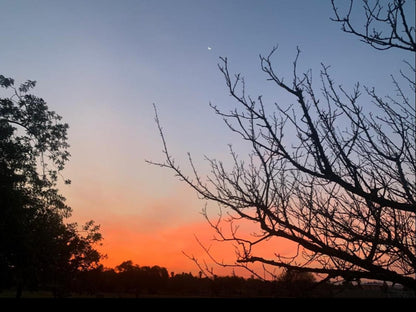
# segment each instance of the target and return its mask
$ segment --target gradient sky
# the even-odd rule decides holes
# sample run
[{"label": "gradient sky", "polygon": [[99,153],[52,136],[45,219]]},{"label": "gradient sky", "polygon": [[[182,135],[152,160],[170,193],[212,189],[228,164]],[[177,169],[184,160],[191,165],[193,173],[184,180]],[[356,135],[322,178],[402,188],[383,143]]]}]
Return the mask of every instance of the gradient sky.
[{"label": "gradient sky", "polygon": [[[224,80],[217,66],[220,56],[228,57],[231,70],[246,76],[247,92],[255,97],[262,94],[271,99],[285,100],[284,95],[269,85],[260,69],[259,54],[268,54],[274,45],[280,45],[274,61],[281,74],[291,79],[292,64],[298,45],[302,52],[299,63],[301,70],[312,69],[317,81],[321,62],[331,66],[331,73],[336,82],[351,89],[356,81],[387,92],[393,90],[390,74],[397,74],[406,55],[396,51],[379,52],[371,49],[357,39],[340,31],[340,25],[330,21],[332,14],[330,0],[122,0],[118,1],[94,0],[0,0],[0,73],[19,82],[29,79],[38,81],[34,93],[44,99],[69,125],[70,160],[63,174],[73,183],[60,189],[74,211],[71,219],[81,223],[92,219],[100,224],[104,238],[102,250],[108,257],[103,263],[110,268],[128,259],[139,265],[159,265],[176,272],[197,272],[196,267],[181,251],[203,257],[203,253],[194,237],[195,233],[208,245],[213,234],[200,213],[205,204],[188,187],[176,179],[171,171],[147,164],[144,160],[163,161],[162,148],[154,118],[153,103],[157,105],[170,150],[177,161],[186,169],[186,153],[190,151],[202,172],[208,168],[202,159],[204,155],[222,159],[228,156],[228,143],[239,144],[209,106],[210,102],[221,107],[234,105],[227,92]],[[232,250],[213,246],[226,259],[232,256]],[[284,254],[285,245],[278,245],[279,252]]]}]

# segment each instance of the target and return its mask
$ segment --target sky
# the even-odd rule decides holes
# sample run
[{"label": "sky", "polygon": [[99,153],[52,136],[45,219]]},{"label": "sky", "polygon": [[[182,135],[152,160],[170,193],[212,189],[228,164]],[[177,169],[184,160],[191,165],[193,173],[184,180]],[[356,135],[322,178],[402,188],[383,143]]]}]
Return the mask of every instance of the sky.
[{"label": "sky", "polygon": [[[242,74],[246,78],[247,92],[256,97],[261,94],[271,100],[286,100],[285,95],[268,83],[260,68],[259,55],[267,55],[275,45],[279,47],[273,59],[281,75],[290,79],[297,46],[302,51],[299,61],[300,70],[312,69],[318,83],[321,63],[331,66],[330,72],[337,83],[351,89],[357,81],[385,92],[393,90],[390,74],[397,74],[406,55],[399,51],[377,51],[340,30],[340,25],[329,20],[333,15],[330,0],[123,0],[118,1],[96,0],[0,0],[0,74],[18,81],[37,80],[33,93],[40,97],[69,124],[69,139],[71,158],[62,174],[73,183],[59,187],[73,211],[72,220],[81,224],[91,219],[100,225],[104,240],[100,250],[108,256],[102,263],[111,268],[128,259],[141,266],[160,265],[174,272],[198,272],[197,266],[183,253],[209,261],[194,236],[211,248],[220,259],[232,260],[233,250],[228,246],[218,246],[210,240],[214,234],[201,214],[205,205],[188,186],[177,179],[171,171],[150,164],[145,161],[163,161],[162,147],[152,104],[156,105],[169,148],[174,158],[187,172],[187,152],[191,153],[202,174],[208,170],[204,155],[220,159],[228,158],[228,144],[236,144],[244,153],[245,147],[210,107],[209,103],[225,108],[236,105],[229,96],[223,77],[218,68],[219,57],[227,57],[231,71]],[[289,247],[279,243],[274,248],[284,254]],[[341,8],[345,2],[338,1]]]}]

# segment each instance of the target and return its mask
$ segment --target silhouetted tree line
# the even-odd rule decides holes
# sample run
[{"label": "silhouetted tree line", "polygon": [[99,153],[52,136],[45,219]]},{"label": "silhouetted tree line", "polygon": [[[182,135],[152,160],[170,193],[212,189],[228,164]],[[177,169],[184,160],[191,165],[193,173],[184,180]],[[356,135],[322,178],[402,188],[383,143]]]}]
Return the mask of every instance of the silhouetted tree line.
[{"label": "silhouetted tree line", "polygon": [[135,265],[129,260],[113,268],[105,268],[101,266],[91,270],[80,271],[72,281],[70,291],[73,296],[114,297],[171,297],[279,297],[298,297],[316,295],[314,286],[318,284],[313,275],[309,273],[289,271],[285,271],[275,281],[269,281],[256,278],[245,278],[234,275],[230,276],[220,276],[204,277],[200,274],[196,276],[191,273],[183,273],[177,274],[159,266],[143,266]]},{"label": "silhouetted tree line", "polygon": [[165,268],[157,265],[151,266],[140,266],[128,260],[113,268],[106,268],[102,265],[92,269],[78,271],[72,277],[69,283],[65,284],[58,294],[61,296],[77,298],[81,297],[100,298],[215,298],[292,298],[325,297],[414,297],[414,293],[410,290],[396,288],[382,284],[356,283],[352,281],[345,281],[339,284],[331,283],[325,280],[318,280],[312,273],[291,269],[286,269],[273,280],[266,280],[253,276],[246,278],[234,274],[227,276],[203,276],[202,272],[197,275],[183,272],[178,274],[170,272]]},{"label": "silhouetted tree line", "polygon": [[[351,281],[338,284],[316,279],[312,273],[290,269],[286,269],[273,280],[266,280],[253,276],[246,278],[234,274],[227,276],[203,276],[202,271],[197,275],[184,272],[177,274],[157,265],[151,266],[140,266],[128,260],[113,268],[106,268],[101,264],[93,268],[81,268],[71,272],[63,270],[54,279],[50,279],[45,283],[34,283],[25,286],[26,291],[23,297],[37,297],[42,296],[62,298],[302,298],[361,297],[414,297],[414,293],[409,290],[391,287],[386,284],[376,284],[356,283]],[[15,279],[2,279],[0,291],[0,297],[6,297],[13,294],[18,286]],[[50,271],[50,276],[57,273]]]}]

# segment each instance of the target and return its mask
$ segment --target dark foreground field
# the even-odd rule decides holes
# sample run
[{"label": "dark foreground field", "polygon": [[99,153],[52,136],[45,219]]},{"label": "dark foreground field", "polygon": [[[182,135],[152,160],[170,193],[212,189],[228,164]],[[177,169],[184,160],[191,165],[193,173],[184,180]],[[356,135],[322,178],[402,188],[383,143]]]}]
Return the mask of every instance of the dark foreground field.
[{"label": "dark foreground field", "polygon": [[[185,293],[173,292],[149,293],[145,292],[141,293],[123,292],[73,293],[58,296],[51,291],[26,291],[22,293],[21,299],[52,299],[56,298],[73,299],[182,299],[222,299],[241,299],[246,298],[259,299],[298,298],[302,299],[313,298],[364,298],[401,298],[416,299],[415,291],[405,290],[397,288],[384,289],[377,287],[355,287],[340,289],[306,291],[301,294],[293,295],[282,292],[275,295],[256,295],[232,293],[204,294],[199,293],[193,294],[190,292]],[[0,299],[13,299],[17,296],[15,290],[0,291]]]}]

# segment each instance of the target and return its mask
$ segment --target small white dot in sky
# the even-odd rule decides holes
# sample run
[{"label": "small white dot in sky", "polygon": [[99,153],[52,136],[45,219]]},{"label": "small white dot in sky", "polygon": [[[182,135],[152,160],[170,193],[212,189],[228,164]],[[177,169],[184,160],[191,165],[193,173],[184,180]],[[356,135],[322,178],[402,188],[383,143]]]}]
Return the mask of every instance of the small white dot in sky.
[{"label": "small white dot in sky", "polygon": [[208,50],[211,50],[212,48],[208,46]]}]

